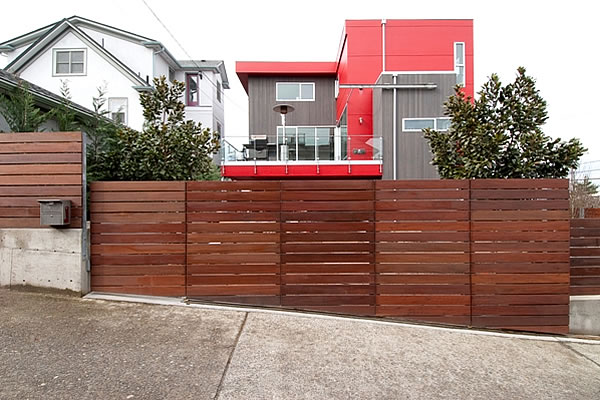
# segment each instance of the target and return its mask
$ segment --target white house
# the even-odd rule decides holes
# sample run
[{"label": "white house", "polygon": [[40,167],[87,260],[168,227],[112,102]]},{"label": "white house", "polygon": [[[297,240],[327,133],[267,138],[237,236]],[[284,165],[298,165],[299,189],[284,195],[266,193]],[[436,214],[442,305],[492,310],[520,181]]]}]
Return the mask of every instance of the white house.
[{"label": "white house", "polygon": [[0,67],[51,92],[58,93],[62,81],[67,80],[74,103],[90,108],[98,87],[105,87],[108,106],[112,118],[136,129],[141,129],[143,124],[142,108],[139,101],[139,92],[152,90],[152,78],[164,75],[170,80],[178,80],[186,83],[185,102],[186,118],[201,122],[203,126],[225,134],[224,121],[223,90],[230,88],[223,61],[201,60],[178,60],[158,41],[77,16],[74,16],[0,43]]}]

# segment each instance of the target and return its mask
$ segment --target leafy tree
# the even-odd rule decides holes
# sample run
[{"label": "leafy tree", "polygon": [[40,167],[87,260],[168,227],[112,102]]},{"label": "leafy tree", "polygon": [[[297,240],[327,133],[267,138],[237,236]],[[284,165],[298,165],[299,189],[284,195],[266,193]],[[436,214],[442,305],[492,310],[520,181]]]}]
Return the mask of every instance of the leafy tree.
[{"label": "leafy tree", "polygon": [[68,84],[68,80],[60,80],[61,85],[59,90],[62,98],[60,105],[50,111],[49,116],[57,122],[58,130],[64,132],[80,130],[80,125],[76,119],[76,115],[72,108],[72,96]]},{"label": "leafy tree", "polygon": [[214,165],[210,156],[219,150],[219,138],[208,129],[203,129],[200,123],[184,119],[184,105],[180,99],[186,88],[182,82],[174,81],[170,86],[164,76],[154,79],[155,90],[140,94],[140,100],[144,110],[145,125],[141,132],[125,127],[121,127],[104,155],[103,166],[107,175],[103,179],[126,180],[194,180],[214,178]]},{"label": "leafy tree", "polygon": [[34,96],[29,90],[29,84],[25,81],[20,80],[18,84],[7,96],[0,94],[0,112],[4,117],[12,132],[34,132],[39,131],[40,127],[50,116],[38,108],[35,104]]},{"label": "leafy tree", "polygon": [[451,127],[446,133],[425,128],[424,133],[429,142],[434,155],[433,164],[437,166],[441,177],[454,179],[477,178],[557,178],[567,176],[570,169],[576,167],[580,158],[586,150],[577,138],[565,142],[545,136],[541,127],[547,120],[546,102],[540,95],[535,86],[535,80],[526,74],[525,68],[519,66],[517,76],[514,82],[503,86],[496,74],[492,74],[479,93],[479,98],[473,101],[457,86],[454,93],[445,104],[446,112],[451,118]]},{"label": "leafy tree", "polygon": [[117,163],[107,157],[116,140],[118,131],[120,126],[107,118],[109,111],[105,108],[106,102],[107,84],[105,83],[101,86],[97,87],[98,94],[93,99],[94,118],[87,120],[84,128],[87,140],[86,151],[87,175],[88,182],[99,180],[106,180],[116,175]]}]

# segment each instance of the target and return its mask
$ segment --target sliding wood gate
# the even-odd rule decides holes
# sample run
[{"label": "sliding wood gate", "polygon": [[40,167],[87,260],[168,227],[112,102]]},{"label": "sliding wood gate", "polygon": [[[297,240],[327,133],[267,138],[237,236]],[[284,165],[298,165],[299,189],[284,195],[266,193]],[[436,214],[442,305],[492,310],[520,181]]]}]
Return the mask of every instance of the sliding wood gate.
[{"label": "sliding wood gate", "polygon": [[568,331],[569,297],[569,222],[567,180],[381,181],[337,181],[139,182],[98,182],[91,185],[92,259],[92,289],[98,291],[178,296],[242,304],[265,305],[456,324],[563,333]]}]

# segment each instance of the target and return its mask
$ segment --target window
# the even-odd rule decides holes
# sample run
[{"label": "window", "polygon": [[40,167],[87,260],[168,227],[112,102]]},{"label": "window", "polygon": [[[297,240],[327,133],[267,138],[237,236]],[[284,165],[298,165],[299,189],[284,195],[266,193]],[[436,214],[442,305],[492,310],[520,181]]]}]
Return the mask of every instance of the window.
[{"label": "window", "polygon": [[276,101],[315,101],[315,84],[310,82],[305,83],[277,82],[276,85]]},{"label": "window", "polygon": [[217,81],[217,99],[220,103],[222,100],[222,87],[221,82]]},{"label": "window", "polygon": [[86,75],[86,49],[53,49],[53,75]]},{"label": "window", "polygon": [[186,106],[199,106],[200,77],[199,74],[186,74]]},{"label": "window", "polygon": [[108,98],[108,109],[110,118],[115,122],[119,124],[127,124],[128,104],[128,98]]},{"label": "window", "polygon": [[450,118],[443,117],[441,118],[404,118],[402,121],[402,130],[409,132],[420,132],[424,129],[428,128],[440,131],[446,131],[449,129],[451,121]]},{"label": "window", "polygon": [[333,160],[334,154],[334,134],[335,128],[330,126],[286,126],[286,133],[284,137],[283,132],[283,127],[278,125],[277,130],[278,160],[282,161]]},{"label": "window", "polygon": [[465,86],[465,44],[462,42],[454,42],[454,69],[456,73],[456,83],[460,85]]}]

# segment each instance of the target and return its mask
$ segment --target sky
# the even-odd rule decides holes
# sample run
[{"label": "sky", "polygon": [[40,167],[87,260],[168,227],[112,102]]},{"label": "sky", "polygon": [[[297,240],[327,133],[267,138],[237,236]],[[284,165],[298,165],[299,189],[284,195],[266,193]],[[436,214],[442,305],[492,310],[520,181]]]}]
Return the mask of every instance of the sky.
[{"label": "sky", "polygon": [[[598,72],[600,28],[593,1],[573,0],[567,2],[530,0],[478,1],[417,0],[409,1],[352,0],[246,1],[221,0],[217,1],[144,0],[106,0],[101,1],[37,0],[25,2],[3,2],[0,17],[0,42],[73,15],[78,15],[161,41],[179,59],[221,59],[225,61],[231,89],[225,91],[225,123],[227,136],[248,136],[248,113],[247,96],[235,73],[235,61],[335,61],[345,19],[474,19],[474,66],[475,88],[476,92],[492,73],[497,73],[504,84],[514,80],[517,68],[523,65],[536,80],[538,89],[548,104],[549,119],[543,130],[547,135],[564,139],[578,137],[589,150],[582,159],[584,166],[600,166],[600,137],[600,131],[594,124],[599,106],[600,80],[595,76]],[[152,9],[172,35],[158,21],[146,5]]]}]

